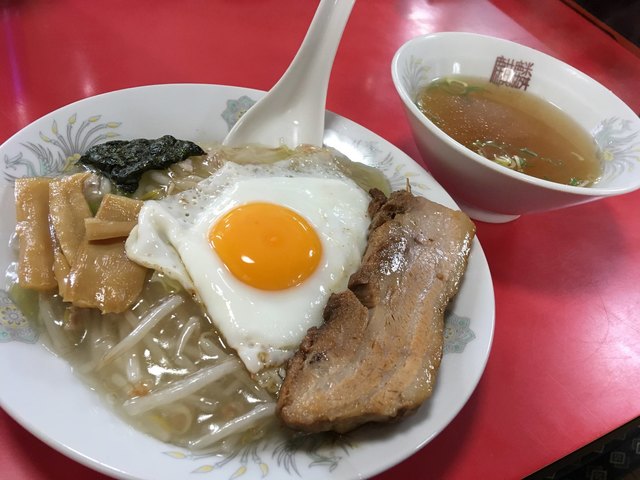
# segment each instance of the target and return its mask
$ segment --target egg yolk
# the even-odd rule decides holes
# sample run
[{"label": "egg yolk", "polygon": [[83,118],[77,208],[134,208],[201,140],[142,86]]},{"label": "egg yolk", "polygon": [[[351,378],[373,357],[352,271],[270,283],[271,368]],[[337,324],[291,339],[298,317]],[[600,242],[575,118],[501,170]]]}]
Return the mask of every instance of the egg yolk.
[{"label": "egg yolk", "polygon": [[232,274],[246,284],[264,290],[280,290],[299,285],[315,271],[320,261],[322,250],[320,239],[315,231],[304,218],[292,210],[282,206],[268,203],[251,203],[233,209],[225,214],[210,230],[209,239],[212,246]]}]

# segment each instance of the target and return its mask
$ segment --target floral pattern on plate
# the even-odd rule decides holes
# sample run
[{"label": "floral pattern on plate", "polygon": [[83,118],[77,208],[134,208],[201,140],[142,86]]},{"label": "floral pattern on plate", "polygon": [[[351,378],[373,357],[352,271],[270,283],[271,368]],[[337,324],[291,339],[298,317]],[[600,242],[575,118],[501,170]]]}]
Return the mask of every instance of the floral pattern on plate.
[{"label": "floral pattern on plate", "polygon": [[54,176],[64,171],[67,166],[78,160],[85,151],[92,146],[106,140],[111,140],[120,135],[116,130],[121,124],[120,122],[100,122],[102,115],[95,115],[87,118],[78,123],[77,114],[73,113],[63,124],[63,128],[59,128],[57,120],[52,121],[50,131],[46,134],[39,132],[39,141],[28,141],[23,143],[24,150],[17,152],[11,156],[5,155],[3,160],[4,164],[4,177],[6,181],[13,182],[16,178],[39,176]]},{"label": "floral pattern on plate", "polygon": [[244,113],[257,102],[248,96],[244,95],[236,99],[229,99],[226,103],[226,108],[221,115],[226,123],[229,131]]},{"label": "floral pattern on plate", "polygon": [[9,297],[6,291],[0,291],[0,342],[18,341],[31,344],[36,343],[39,337],[39,331],[38,327],[25,318]]},{"label": "floral pattern on plate", "polygon": [[226,455],[210,456],[206,457],[176,450],[163,452],[170,457],[179,460],[191,460],[200,465],[191,470],[191,474],[202,474],[220,470],[233,460],[237,460],[240,464],[229,478],[235,479],[248,474],[250,478],[263,478],[270,477],[275,465],[292,476],[302,478],[304,469],[317,468],[324,468],[331,473],[339,464],[342,459],[348,456],[351,449],[356,447],[349,435],[317,434],[315,435],[303,435],[292,438],[282,438],[273,440],[265,439],[254,442],[241,449]]}]

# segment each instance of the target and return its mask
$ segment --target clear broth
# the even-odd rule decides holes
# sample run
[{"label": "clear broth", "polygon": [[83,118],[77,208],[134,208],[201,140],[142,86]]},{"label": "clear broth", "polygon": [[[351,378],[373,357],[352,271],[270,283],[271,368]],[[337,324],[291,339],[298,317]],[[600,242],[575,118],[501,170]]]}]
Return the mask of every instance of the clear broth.
[{"label": "clear broth", "polygon": [[494,84],[479,78],[460,76],[453,76],[432,81],[419,92],[416,103],[418,107],[433,123],[458,142],[486,158],[506,167],[539,178],[559,183],[577,186],[590,186],[600,177],[602,169],[595,144],[591,136],[570,117],[554,105],[528,92]]}]

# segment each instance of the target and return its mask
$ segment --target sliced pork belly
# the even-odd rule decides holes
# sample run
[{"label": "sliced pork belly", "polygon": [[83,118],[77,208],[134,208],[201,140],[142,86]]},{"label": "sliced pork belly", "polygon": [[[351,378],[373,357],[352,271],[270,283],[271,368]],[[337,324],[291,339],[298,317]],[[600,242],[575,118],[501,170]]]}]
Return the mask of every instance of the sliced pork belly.
[{"label": "sliced pork belly", "polygon": [[331,297],[324,311],[324,325],[309,330],[297,353],[288,363],[286,377],[279,394],[277,410],[282,422],[295,429],[313,432],[331,430],[344,433],[365,423],[399,418],[415,410],[432,394],[442,354],[444,310],[456,293],[465,269],[475,230],[474,225],[466,215],[405,191],[393,192],[388,200],[380,191],[371,191],[373,199],[369,207],[372,220],[367,248],[360,269],[350,277],[349,289]]}]

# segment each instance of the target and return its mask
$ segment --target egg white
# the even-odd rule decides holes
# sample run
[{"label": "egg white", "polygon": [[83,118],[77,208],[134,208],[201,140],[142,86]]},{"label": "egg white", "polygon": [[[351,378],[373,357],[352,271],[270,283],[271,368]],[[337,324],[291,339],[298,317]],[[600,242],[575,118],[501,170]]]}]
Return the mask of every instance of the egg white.
[{"label": "egg white", "polygon": [[[126,242],[127,255],[136,262],[161,272],[177,280],[200,300],[229,346],[235,349],[249,371],[255,373],[265,368],[280,365],[294,353],[309,328],[322,324],[322,312],[330,294],[345,289],[350,275],[358,268],[365,248],[369,221],[367,211],[369,196],[351,180],[336,172],[315,168],[296,170],[286,161],[268,165],[242,165],[227,163],[213,175],[199,183],[196,188],[156,201],[146,201],[139,215],[138,224]],[[264,291],[245,284],[230,273],[209,243],[208,234],[210,229],[222,215],[235,207],[252,202],[267,202],[281,205],[295,211],[306,219],[320,237],[323,251],[320,265],[308,279],[298,286],[278,291]]]}]

